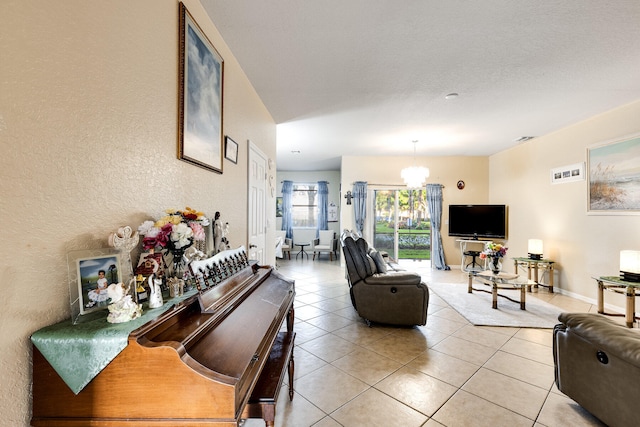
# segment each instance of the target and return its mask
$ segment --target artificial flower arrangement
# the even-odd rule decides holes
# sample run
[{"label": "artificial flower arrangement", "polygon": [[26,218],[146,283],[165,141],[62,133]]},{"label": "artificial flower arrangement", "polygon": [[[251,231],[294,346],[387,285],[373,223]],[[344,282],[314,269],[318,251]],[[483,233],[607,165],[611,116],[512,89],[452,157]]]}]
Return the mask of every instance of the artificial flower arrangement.
[{"label": "artificial flower arrangement", "polygon": [[485,244],[485,248],[480,254],[480,258],[485,259],[490,258],[490,268],[494,274],[498,274],[501,269],[500,258],[505,256],[508,248],[501,244],[492,242],[488,242]]},{"label": "artificial flower arrangement", "polygon": [[488,242],[485,244],[485,248],[480,254],[480,259],[493,258],[501,258],[505,256],[508,248],[501,244],[492,242]]},{"label": "artificial flower arrangement", "polygon": [[142,223],[138,229],[138,233],[143,236],[142,246],[145,251],[166,249],[183,251],[193,244],[194,241],[205,241],[205,232],[203,227],[209,225],[209,220],[204,214],[187,206],[183,211],[171,209],[165,211],[166,215],[155,222],[150,220]]}]

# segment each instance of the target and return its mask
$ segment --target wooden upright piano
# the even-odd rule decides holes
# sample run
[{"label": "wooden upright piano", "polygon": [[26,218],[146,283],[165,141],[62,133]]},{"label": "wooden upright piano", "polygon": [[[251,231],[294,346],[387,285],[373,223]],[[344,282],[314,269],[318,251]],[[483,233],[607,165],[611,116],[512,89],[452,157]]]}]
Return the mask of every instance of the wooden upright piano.
[{"label": "wooden upright piano", "polygon": [[[78,392],[73,392],[35,345],[33,353],[33,401],[32,426],[237,426],[242,418],[263,417],[267,426],[274,426],[275,401],[288,371],[289,399],[293,398],[293,320],[294,282],[283,277],[271,267],[260,267],[247,261],[244,247],[221,253],[206,260],[192,262],[190,266],[199,276],[199,292],[163,309],[161,314],[129,333],[125,348]],[[105,320],[105,328],[111,327]]]}]

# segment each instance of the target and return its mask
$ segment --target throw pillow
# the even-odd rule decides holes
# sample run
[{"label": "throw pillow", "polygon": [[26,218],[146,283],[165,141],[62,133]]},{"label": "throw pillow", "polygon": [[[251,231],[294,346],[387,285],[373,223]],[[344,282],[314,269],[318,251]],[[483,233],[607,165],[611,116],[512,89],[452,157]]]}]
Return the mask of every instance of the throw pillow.
[{"label": "throw pillow", "polygon": [[371,257],[375,263],[377,272],[380,273],[386,273],[387,271],[387,266],[385,262],[381,253],[377,251],[372,251],[371,253]]}]

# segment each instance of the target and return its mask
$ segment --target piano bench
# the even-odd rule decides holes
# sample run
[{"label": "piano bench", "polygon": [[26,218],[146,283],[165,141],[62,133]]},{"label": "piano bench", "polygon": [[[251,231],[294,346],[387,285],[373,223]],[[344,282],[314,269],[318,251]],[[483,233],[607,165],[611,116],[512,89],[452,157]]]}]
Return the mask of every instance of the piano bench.
[{"label": "piano bench", "polygon": [[274,343],[268,359],[261,373],[249,399],[243,411],[242,418],[263,418],[267,427],[273,427],[275,422],[275,408],[279,391],[284,380],[285,368],[288,373],[289,397],[291,401],[293,397],[294,363],[293,353],[295,332],[279,332]]}]

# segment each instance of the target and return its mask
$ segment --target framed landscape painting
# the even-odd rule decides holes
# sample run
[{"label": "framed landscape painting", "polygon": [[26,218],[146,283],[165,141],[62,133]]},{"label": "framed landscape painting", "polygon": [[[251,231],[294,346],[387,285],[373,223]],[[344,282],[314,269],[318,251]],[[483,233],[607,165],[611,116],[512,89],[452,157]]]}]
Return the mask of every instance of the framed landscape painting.
[{"label": "framed landscape painting", "polygon": [[588,175],[589,179],[588,192],[588,212],[599,214],[640,214],[640,135],[635,135],[624,139],[607,143],[588,149]]},{"label": "framed landscape painting", "polygon": [[223,99],[223,73],[224,63],[222,58],[194,20],[184,5],[180,2],[179,20],[180,24],[179,73],[179,127],[178,158],[217,173],[222,173],[223,153],[223,131],[222,127]]}]

